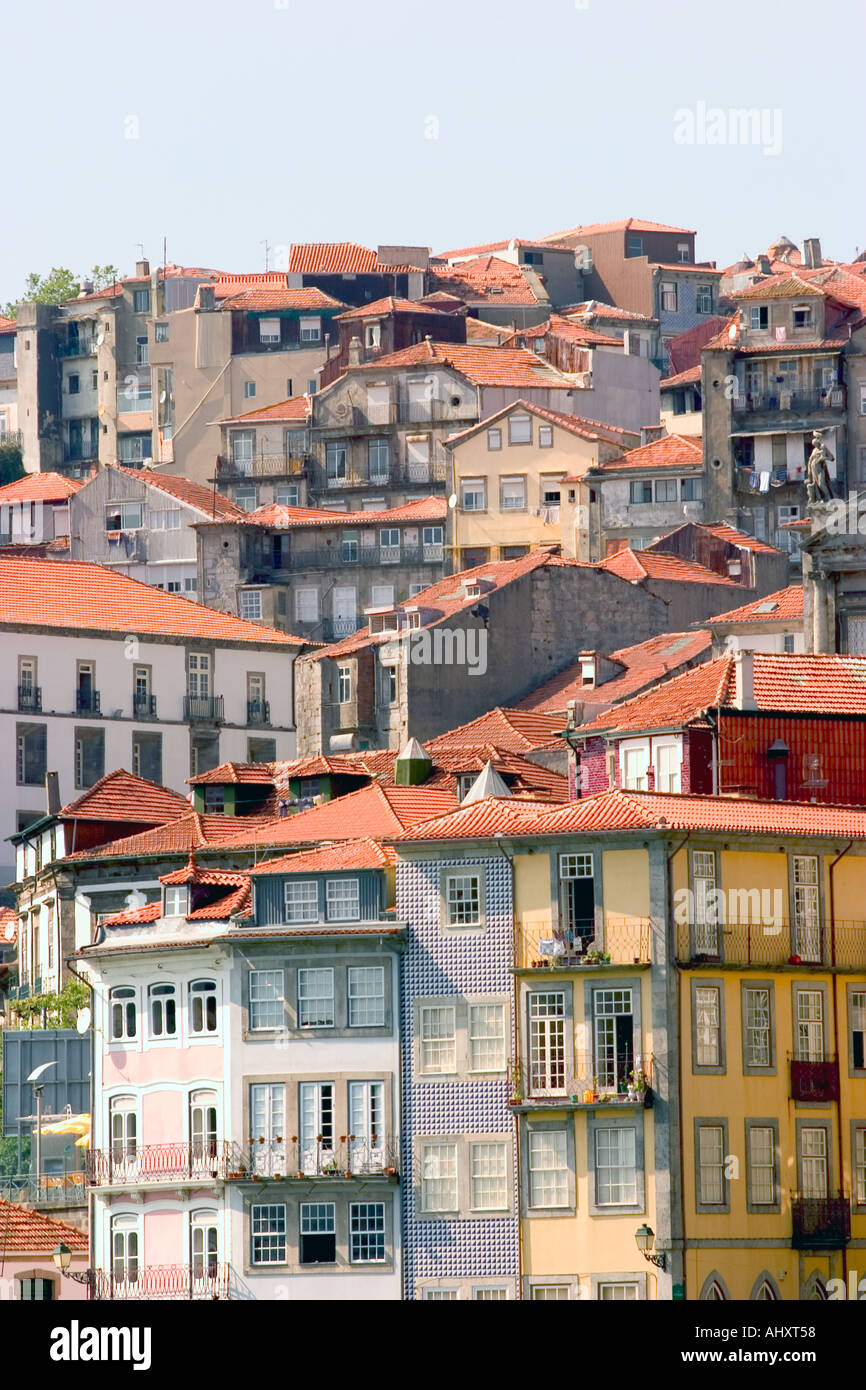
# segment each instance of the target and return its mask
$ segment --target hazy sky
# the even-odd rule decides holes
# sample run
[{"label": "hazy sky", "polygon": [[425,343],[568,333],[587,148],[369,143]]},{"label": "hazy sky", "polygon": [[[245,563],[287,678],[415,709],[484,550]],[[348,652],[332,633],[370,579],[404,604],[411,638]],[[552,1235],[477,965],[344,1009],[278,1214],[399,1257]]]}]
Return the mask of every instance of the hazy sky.
[{"label": "hazy sky", "polygon": [[[27,272],[65,263],[77,271],[110,261],[131,272],[140,241],[155,262],[167,237],[169,260],[236,271],[264,269],[264,239],[275,249],[304,240],[419,243],[435,250],[510,236],[534,237],[580,223],[637,216],[698,230],[698,256],[727,264],[747,248],[753,255],[782,231],[796,241],[817,234],[827,255],[848,259],[865,246],[861,94],[855,78],[866,32],[865,0],[728,0],[720,6],[697,0],[442,0],[428,6],[397,0],[209,0],[150,0],[145,4],[100,0],[5,0],[1,22],[5,127],[0,269],[0,302],[18,296]],[[731,143],[739,128],[713,111],[759,107],[764,121],[751,144]]]}]

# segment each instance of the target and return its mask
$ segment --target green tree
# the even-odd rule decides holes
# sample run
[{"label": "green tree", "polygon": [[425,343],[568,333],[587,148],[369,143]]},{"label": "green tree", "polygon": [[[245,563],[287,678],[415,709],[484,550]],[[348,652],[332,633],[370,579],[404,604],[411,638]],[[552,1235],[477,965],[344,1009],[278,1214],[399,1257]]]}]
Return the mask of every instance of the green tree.
[{"label": "green tree", "polygon": [[[64,267],[53,267],[46,277],[32,271],[28,276],[19,303],[33,302],[42,304],[57,305],[78,295],[81,287],[80,279],[70,270]],[[12,318],[17,318],[17,303],[10,302],[3,309],[3,315]]]},{"label": "green tree", "polygon": [[98,291],[106,288],[113,284],[121,278],[119,270],[115,265],[108,264],[103,266],[93,265],[88,278],[92,282],[94,291]]},{"label": "green tree", "polygon": [[10,441],[0,443],[0,486],[16,481],[25,475],[20,444]]}]

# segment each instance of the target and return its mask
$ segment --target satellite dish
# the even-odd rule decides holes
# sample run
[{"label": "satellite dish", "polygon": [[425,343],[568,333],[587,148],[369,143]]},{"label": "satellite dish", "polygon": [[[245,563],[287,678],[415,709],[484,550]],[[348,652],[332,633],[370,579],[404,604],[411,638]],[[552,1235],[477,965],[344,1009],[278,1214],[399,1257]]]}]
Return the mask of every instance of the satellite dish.
[{"label": "satellite dish", "polygon": [[104,329],[100,329],[97,335],[96,340],[98,345],[102,345],[104,341],[105,337],[105,333]]},{"label": "satellite dish", "polygon": [[83,1034],[87,1032],[91,1025],[91,1009],[87,1006],[78,1011],[76,1022],[76,1029],[79,1034]]},{"label": "satellite dish", "polygon": [[449,509],[454,509],[457,504],[457,496],[454,492],[448,497],[448,505]]},{"label": "satellite dish", "polygon": [[99,416],[104,416],[106,412],[106,407],[105,403],[101,403],[98,407],[97,412]]},{"label": "satellite dish", "polygon": [[732,341],[736,339],[737,335],[737,326],[733,324],[729,327],[728,334],[728,338]]},{"label": "satellite dish", "polygon": [[160,403],[165,403],[167,398],[167,394],[165,390],[160,393],[159,400]]}]

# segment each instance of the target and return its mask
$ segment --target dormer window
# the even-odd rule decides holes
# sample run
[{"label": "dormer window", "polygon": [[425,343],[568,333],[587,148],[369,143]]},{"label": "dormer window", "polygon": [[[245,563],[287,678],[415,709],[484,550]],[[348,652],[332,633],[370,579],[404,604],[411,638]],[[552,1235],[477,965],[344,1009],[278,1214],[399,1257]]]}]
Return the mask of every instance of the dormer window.
[{"label": "dormer window", "polygon": [[370,634],[374,634],[398,631],[399,625],[398,615],[394,609],[387,612],[373,613],[369,615]]},{"label": "dormer window", "polygon": [[769,307],[765,305],[750,308],[749,315],[749,327],[753,330],[766,330],[769,326]]},{"label": "dormer window", "polygon": [[595,657],[580,658],[581,678],[581,685],[594,685],[596,676]]},{"label": "dormer window", "polygon": [[805,305],[799,305],[794,307],[793,312],[793,327],[796,329],[805,329],[812,327],[812,311],[811,306]]},{"label": "dormer window", "polygon": [[185,885],[166,885],[164,892],[164,916],[169,917],[186,916],[189,909],[189,888]]},{"label": "dormer window", "polygon": [[358,878],[328,880],[326,887],[327,916],[329,921],[356,921],[360,919],[360,905],[359,882]]},{"label": "dormer window", "polygon": [[285,920],[288,924],[311,923],[318,920],[318,886],[315,880],[288,882],[284,886]]}]

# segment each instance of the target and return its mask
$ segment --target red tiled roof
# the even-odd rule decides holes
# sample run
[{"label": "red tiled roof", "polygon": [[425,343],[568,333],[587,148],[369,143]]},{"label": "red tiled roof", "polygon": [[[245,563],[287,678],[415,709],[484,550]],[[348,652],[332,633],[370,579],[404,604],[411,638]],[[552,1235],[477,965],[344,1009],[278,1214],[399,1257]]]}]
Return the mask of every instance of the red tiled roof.
[{"label": "red tiled roof", "polygon": [[520,710],[543,712],[565,711],[571,699],[595,709],[600,705],[609,707],[663,681],[673,672],[710,659],[712,640],[709,631],[699,631],[692,633],[666,633],[636,645],[611,652],[608,660],[621,664],[622,671],[599,683],[588,685],[582,683],[581,665],[578,661],[542,685],[521,703]]},{"label": "red tiled roof", "polygon": [[636,551],[627,546],[604,558],[597,566],[630,582],[657,581],[710,584],[741,588],[736,582],[727,576],[720,575],[695,561],[687,560],[665,552],[648,549]]},{"label": "red tiled roof", "polygon": [[393,849],[369,838],[360,838],[330,845],[308,852],[301,852],[280,857],[269,861],[252,871],[252,877],[275,874],[334,872],[347,870],[376,869],[391,866],[397,861]]},{"label": "red tiled roof", "polygon": [[663,540],[688,526],[710,533],[718,539],[725,541],[740,548],[760,553],[780,554],[776,548],[724,523],[694,522],[689,522],[666,533],[650,549],[660,545]]},{"label": "red tiled roof", "polygon": [[429,342],[425,341],[384,356],[353,370],[366,370],[415,366],[439,366],[452,368],[477,385],[521,387],[528,386],[534,389],[574,389],[574,381],[557,371],[535,354],[526,349],[477,344]]},{"label": "red tiled roof", "polygon": [[543,338],[551,336],[579,345],[590,347],[607,346],[622,348],[624,341],[622,337],[605,334],[571,318],[553,313],[544,325],[517,330],[516,336],[522,336],[528,338]]},{"label": "red tiled roof", "polygon": [[499,798],[488,798],[459,807],[454,811],[392,837],[399,853],[404,845],[435,840],[491,838],[532,833],[552,808],[550,804]]},{"label": "red tiled roof", "polygon": [[355,527],[381,524],[443,522],[447,514],[447,503],[444,498],[431,496],[412,501],[393,508],[380,511],[342,512],[326,509],[308,508],[272,503],[251,512],[242,513],[238,519],[243,524],[273,526],[285,529],[318,528],[337,525]]},{"label": "red tiled roof", "polygon": [[264,407],[220,420],[218,424],[254,424],[258,422],[277,421],[304,422],[308,419],[310,411],[310,397],[306,395],[298,395],[273,405]]},{"label": "red tiled roof", "polygon": [[398,297],[387,296],[371,303],[356,307],[346,311],[338,316],[338,321],[367,319],[397,313],[425,314],[438,316],[439,311],[426,304]]},{"label": "red tiled roof", "polygon": [[210,771],[186,779],[189,785],[252,784],[269,786],[273,785],[273,764],[269,762],[261,763],[242,763],[229,761]]},{"label": "red tiled roof", "polygon": [[742,624],[791,622],[802,623],[803,617],[803,589],[801,585],[792,585],[752,602],[704,620],[708,626],[726,626],[732,624]]},{"label": "red tiled roof", "polygon": [[409,271],[418,272],[421,268],[417,266],[400,266],[381,263],[375,251],[355,243],[346,242],[342,243],[320,243],[294,244],[290,247],[288,273],[315,274],[361,274],[365,273],[386,274],[405,273]]},{"label": "red tiled roof", "polygon": [[271,820],[260,828],[253,829],[250,818],[245,818],[245,824],[250,825],[250,832],[239,830],[230,844],[239,847],[303,844],[361,838],[377,839],[390,836],[418,822],[451,809],[457,800],[451,792],[416,787],[383,787],[374,782],[351,793],[294,815]]},{"label": "red tiled roof", "polygon": [[627,452],[619,458],[599,464],[599,468],[612,471],[623,469],[677,468],[677,469],[698,467],[702,466],[702,448],[700,438],[671,433]]},{"label": "red tiled roof", "polygon": [[604,440],[625,447],[626,440],[638,437],[638,432],[591,420],[585,417],[552,410],[523,400],[518,400],[509,403],[477,423],[449,437],[445,442],[447,448],[486,429],[498,420],[516,411],[530,413],[588,441]]},{"label": "red tiled roof", "polygon": [[541,243],[521,238],[510,238],[483,244],[459,248],[455,248],[433,255],[432,260],[443,261],[456,257],[473,257],[484,254],[507,249],[511,246],[525,248],[534,248]]},{"label": "red tiled roof", "polygon": [[601,319],[629,321],[636,321],[651,324],[657,322],[656,318],[600,301],[590,300],[571,305],[562,307],[560,312],[568,317],[573,316],[588,319],[596,318]]},{"label": "red tiled roof", "polygon": [[17,321],[6,316],[0,315],[0,333],[13,332],[17,332]]},{"label": "red tiled roof", "polygon": [[232,817],[220,814],[199,814],[191,810],[183,816],[147,831],[118,839],[97,848],[77,851],[67,856],[63,862],[110,858],[142,858],[181,854],[189,855],[191,851],[222,845],[238,838],[240,825],[246,827],[246,832],[251,839],[258,827],[270,825],[272,818],[257,816]]},{"label": "red tiled roof", "polygon": [[617,231],[622,231],[674,233],[691,236],[696,234],[693,230],[661,224],[635,218],[630,218],[623,220],[604,223],[581,225],[565,231],[545,236],[541,240],[542,244],[568,236]]},{"label": "red tiled roof", "polygon": [[243,917],[251,914],[252,900],[249,881],[247,878],[242,885],[212,903],[202,906],[187,914],[186,921],[223,921],[235,916]]},{"label": "red tiled roof", "polygon": [[665,379],[660,382],[660,391],[701,382],[702,365],[698,364]]},{"label": "red tiled roof", "polygon": [[473,748],[490,743],[498,749],[520,755],[541,749],[562,748],[562,742],[558,735],[564,727],[564,720],[558,713],[534,712],[522,708],[496,707],[470,722],[427,741],[426,748],[432,757],[454,752],[462,748]]},{"label": "red tiled roof", "polygon": [[714,266],[704,263],[674,262],[676,263],[652,262],[653,266],[658,269],[681,273],[700,274],[703,278],[714,276],[722,277],[723,272]]},{"label": "red tiled roof", "polygon": [[0,624],[115,633],[209,639],[219,643],[235,643],[253,647],[272,646],[289,647],[304,644],[304,639],[215,611],[188,599],[157,589],[98,564],[73,561],[61,563],[40,558],[8,557],[0,552]]},{"label": "red tiled roof", "polygon": [[20,502],[40,501],[47,502],[64,502],[82,486],[82,482],[66,478],[56,473],[30,473],[25,477],[0,487],[0,506]]},{"label": "red tiled roof", "polygon": [[0,1199],[0,1255],[11,1257],[21,1254],[50,1254],[58,1244],[63,1243],[76,1253],[87,1253],[89,1246],[87,1231],[39,1212],[21,1204]]},{"label": "red tiled roof", "polygon": [[735,301],[742,299],[775,299],[810,296],[824,297],[824,291],[807,282],[798,275],[787,274],[766,279],[743,290],[732,292],[730,296]]},{"label": "red tiled roof", "polygon": [[538,291],[534,289],[525,272],[534,270],[529,266],[523,267],[490,255],[437,270],[431,270],[429,278],[433,288],[456,294],[466,302],[475,302],[526,305],[534,305],[548,302],[546,294],[542,300]]},{"label": "red tiled roof", "polygon": [[102,777],[74,801],[63,807],[59,814],[63,818],[159,825],[175,820],[190,809],[186,798],[164,786],[159,785],[120,768]]},{"label": "red tiled roof", "polygon": [[165,474],[149,468],[131,469],[117,465],[108,465],[124,475],[146,485],[151,486],[173,497],[184,504],[209,516],[215,516],[225,520],[236,519],[245,515],[244,511],[222,494],[182,476]]},{"label": "red tiled roof", "polygon": [[248,880],[246,874],[223,870],[213,870],[201,868],[195,861],[194,853],[191,851],[186,865],[160,877],[160,882],[172,886],[193,883],[208,886],[235,887],[240,886]]},{"label": "red tiled roof", "polygon": [[101,925],[105,927],[136,925],[158,920],[162,915],[162,902],[157,900],[139,907],[125,909],[109,917],[104,918]]},{"label": "red tiled roof", "polygon": [[314,287],[298,288],[287,287],[284,275],[282,284],[240,287],[234,282],[219,282],[215,288],[215,297],[221,300],[221,310],[236,310],[259,313],[286,311],[312,311],[330,308],[343,308],[343,302]]}]

